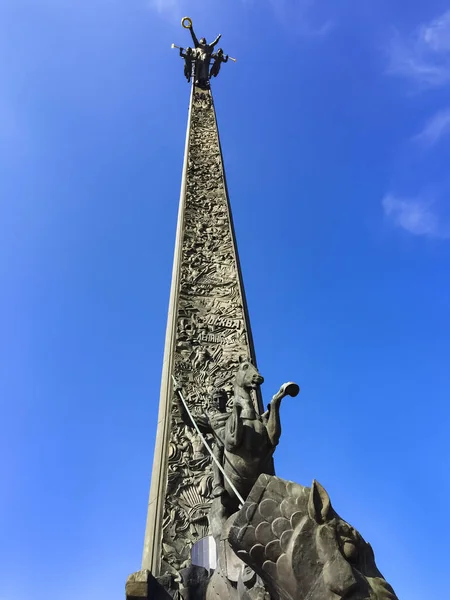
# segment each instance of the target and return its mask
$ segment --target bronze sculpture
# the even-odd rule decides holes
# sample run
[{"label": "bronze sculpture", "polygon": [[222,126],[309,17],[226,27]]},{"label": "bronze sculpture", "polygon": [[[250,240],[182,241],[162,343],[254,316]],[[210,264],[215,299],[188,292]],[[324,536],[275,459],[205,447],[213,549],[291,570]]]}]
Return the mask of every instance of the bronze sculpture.
[{"label": "bronze sculpture", "polygon": [[192,76],[194,61],[194,53],[192,47],[187,47],[186,49],[182,48],[179,48],[180,57],[184,58],[185,63],[184,70],[184,74],[188,82],[190,82]]},{"label": "bronze sculpture", "polygon": [[310,488],[269,475],[261,475],[229,530],[228,541],[238,556],[256,572],[266,584],[272,600],[366,600],[398,600],[392,588],[385,580],[376,565],[372,548],[353,527],[346,522],[335,512],[325,489],[315,480]]},{"label": "bronze sculpture", "polygon": [[210,70],[210,77],[216,77],[219,73],[222,63],[228,62],[229,56],[224,54],[223,48],[219,48],[217,52],[212,55],[212,57],[214,60],[213,64]]},{"label": "bronze sculpture", "polygon": [[[233,408],[225,427],[225,443],[224,466],[229,478],[242,496],[246,498],[256,480],[261,473],[271,472],[272,466],[272,457],[281,435],[281,430],[279,410],[281,401],[286,395],[295,396],[299,393],[299,387],[292,383],[284,384],[273,398],[266,411],[263,415],[259,415],[255,408],[251,393],[263,383],[264,379],[253,364],[246,359],[240,365],[236,373],[234,384]],[[233,507],[237,508],[237,497],[226,480],[225,488],[231,498]]]},{"label": "bronze sculpture", "polygon": [[[220,33],[211,44],[207,42],[205,37],[198,39],[194,31],[192,21],[189,17],[184,17],[181,22],[183,27],[190,31],[194,46],[194,48],[186,48],[186,52],[183,53],[184,48],[172,44],[172,48],[179,48],[181,57],[185,59],[185,68],[184,73],[189,82],[193,72],[194,76],[194,83],[199,87],[205,89],[209,88],[209,81],[211,77],[216,77],[219,73],[222,63],[226,63],[229,59],[233,61],[236,60],[224,54],[223,50],[219,49],[217,53],[213,53],[215,48],[221,37]],[[214,62],[211,67],[211,62],[212,58]]]}]

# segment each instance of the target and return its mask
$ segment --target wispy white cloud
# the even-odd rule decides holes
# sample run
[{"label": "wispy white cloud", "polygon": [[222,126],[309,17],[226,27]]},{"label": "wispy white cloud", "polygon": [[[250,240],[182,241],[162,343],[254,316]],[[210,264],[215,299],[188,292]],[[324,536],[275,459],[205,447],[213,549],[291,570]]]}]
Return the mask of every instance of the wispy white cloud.
[{"label": "wispy white cloud", "polygon": [[439,53],[446,53],[450,52],[450,10],[447,10],[444,14],[427,24],[420,27],[419,34],[420,39],[433,51]]},{"label": "wispy white cloud", "polygon": [[382,203],[384,213],[388,220],[396,226],[414,235],[438,238],[450,238],[450,225],[441,221],[435,207],[434,201],[424,197],[405,198],[399,197],[389,193],[383,198]]},{"label": "wispy white cloud", "polygon": [[450,82],[450,9],[440,16],[427,23],[420,25],[414,32],[407,36],[403,36],[397,30],[394,34],[389,46],[389,60],[388,73],[403,76],[409,78],[421,86],[441,86]]},{"label": "wispy white cloud", "polygon": [[414,136],[412,140],[422,144],[428,147],[431,147],[441,140],[446,135],[450,134],[450,108],[442,110],[433,115],[426,123],[421,132]]}]

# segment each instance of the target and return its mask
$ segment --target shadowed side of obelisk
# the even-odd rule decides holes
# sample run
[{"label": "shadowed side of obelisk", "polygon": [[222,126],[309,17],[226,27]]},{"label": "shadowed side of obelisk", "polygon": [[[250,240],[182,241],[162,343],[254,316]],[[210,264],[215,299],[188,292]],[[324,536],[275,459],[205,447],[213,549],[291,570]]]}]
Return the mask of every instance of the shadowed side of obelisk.
[{"label": "shadowed side of obelisk", "polygon": [[157,428],[146,526],[142,564],[142,569],[147,569],[156,575],[160,575],[160,567],[163,527],[162,523],[167,483],[168,451],[170,442],[171,410],[173,395],[173,385],[171,377],[174,372],[174,364],[177,330],[177,323],[184,228],[188,163],[189,153],[193,88],[192,86],[188,118],[178,216],[172,276],[163,363]]}]

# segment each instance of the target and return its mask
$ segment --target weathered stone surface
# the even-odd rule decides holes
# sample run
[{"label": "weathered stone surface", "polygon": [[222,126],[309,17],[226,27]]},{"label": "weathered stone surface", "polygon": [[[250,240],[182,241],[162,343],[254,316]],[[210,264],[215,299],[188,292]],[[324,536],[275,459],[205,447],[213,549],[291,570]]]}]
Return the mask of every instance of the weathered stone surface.
[{"label": "weathered stone surface", "polygon": [[[206,589],[210,576],[210,572],[203,568],[192,565],[180,571],[181,578],[181,582],[178,589],[180,596],[183,600],[205,600]],[[174,598],[177,597],[175,592]]]},{"label": "weathered stone surface", "polygon": [[155,578],[149,570],[142,570],[130,575],[126,583],[126,600],[205,600],[206,587],[211,575],[206,569],[192,565],[180,571],[178,580],[173,575],[168,574]]},{"label": "weathered stone surface", "polygon": [[[212,99],[209,92],[195,92],[193,101],[187,182],[178,312],[178,332],[174,354],[173,372],[191,404],[190,409],[196,414],[204,413],[209,393],[218,385],[228,391],[241,355],[248,356],[250,348],[232,236]],[[203,456],[194,458],[193,444],[186,434],[186,428],[178,412],[173,410],[168,462],[169,466],[163,527],[163,561],[178,570],[190,565],[190,548],[192,543],[208,534],[207,513],[211,495],[213,478],[210,458],[199,445],[198,452]]]},{"label": "weathered stone surface", "polygon": [[308,488],[270,475],[261,475],[235,519],[228,536],[228,542],[240,558],[254,570],[268,586],[272,600],[334,600],[341,598],[348,600],[397,600],[397,596],[377,568],[372,548],[353,527],[343,520],[333,509],[328,495],[321,485],[314,481],[312,487]]},{"label": "weathered stone surface", "polygon": [[164,587],[160,585],[150,572],[149,570],[141,570],[130,575],[127,580],[126,585],[126,600],[171,600],[172,597],[168,593]]},{"label": "weathered stone surface", "polygon": [[226,508],[221,498],[217,498],[213,501],[210,511],[210,518],[218,552],[217,566],[206,588],[206,600],[271,600],[262,581],[253,570],[240,559],[230,546],[227,539],[235,518],[236,513],[228,517]]},{"label": "weathered stone surface", "polygon": [[[208,515],[214,480],[210,457],[202,446],[195,431],[187,427],[176,404],[172,374],[180,385],[191,411],[198,417],[208,410],[210,393],[217,388],[224,389],[229,399],[226,410],[230,412],[233,381],[242,356],[255,361],[225,180],[215,114],[211,92],[194,87],[192,93],[185,164],[178,225],[177,240],[161,391],[159,419],[143,561],[143,566],[157,575],[170,574],[179,582],[181,570],[191,565],[191,545],[209,534]],[[257,391],[252,399],[256,413],[261,411],[261,396]]]}]

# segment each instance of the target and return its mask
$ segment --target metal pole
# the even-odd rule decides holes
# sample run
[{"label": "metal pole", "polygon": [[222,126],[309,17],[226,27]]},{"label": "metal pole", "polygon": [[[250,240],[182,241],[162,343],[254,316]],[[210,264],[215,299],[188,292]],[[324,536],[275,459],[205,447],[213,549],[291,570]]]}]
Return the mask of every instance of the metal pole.
[{"label": "metal pole", "polygon": [[214,455],[212,450],[198,427],[196,422],[184,399],[184,398],[173,374],[172,377],[175,387],[176,392],[178,393],[179,397],[183,404],[193,425],[200,437],[204,445],[208,451],[216,465],[217,465],[226,480],[242,505],[246,502],[239,493],[234,485],[226,474],[224,469],[220,463]]}]

